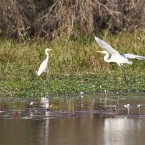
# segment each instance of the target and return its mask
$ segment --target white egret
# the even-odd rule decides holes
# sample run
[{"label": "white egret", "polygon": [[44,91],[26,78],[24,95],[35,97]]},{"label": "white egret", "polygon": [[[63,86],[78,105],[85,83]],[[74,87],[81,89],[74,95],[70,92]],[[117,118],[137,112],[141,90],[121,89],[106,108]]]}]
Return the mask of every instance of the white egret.
[{"label": "white egret", "polygon": [[139,113],[141,117],[141,108],[140,110],[141,104],[139,104],[138,103],[137,108],[139,108]]},{"label": "white egret", "polygon": [[42,97],[41,99],[41,103],[42,105],[41,106],[46,109],[50,109],[54,110],[55,109],[59,109],[59,107],[60,107],[58,103],[54,103],[50,104],[49,99],[45,97]]},{"label": "white egret", "polygon": [[46,109],[48,109],[50,107],[49,103],[49,99],[45,97],[42,97],[41,100],[41,104],[43,105],[40,105]]},{"label": "white egret", "polygon": [[44,72],[47,72],[48,71],[47,68],[49,57],[49,53],[47,52],[52,51],[52,49],[46,48],[45,50],[46,58],[41,64],[37,73],[38,77],[39,76]]},{"label": "white egret", "polygon": [[114,62],[118,64],[119,66],[123,66],[124,63],[130,64],[131,66],[132,62],[133,61],[129,61],[128,58],[132,59],[135,58],[139,60],[145,60],[145,56],[141,56],[132,54],[125,54],[119,55],[121,54],[114,49],[108,44],[104,41],[95,36],[95,39],[96,41],[102,49],[105,49],[102,51],[96,51],[107,55],[104,56],[104,61],[107,62]]},{"label": "white egret", "polygon": [[44,104],[49,103],[49,99],[45,97],[42,97],[41,99],[41,103]]},{"label": "white egret", "polygon": [[128,112],[128,116],[129,115],[130,109],[130,104],[125,104],[124,107],[127,108]]}]

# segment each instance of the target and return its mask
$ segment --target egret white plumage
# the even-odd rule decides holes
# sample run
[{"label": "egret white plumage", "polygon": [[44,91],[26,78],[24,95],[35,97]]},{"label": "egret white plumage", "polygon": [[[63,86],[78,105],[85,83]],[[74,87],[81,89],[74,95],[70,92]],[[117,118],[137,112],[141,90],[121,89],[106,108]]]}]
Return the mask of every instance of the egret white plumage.
[{"label": "egret white plumage", "polygon": [[139,108],[139,113],[141,117],[141,111],[140,107],[143,105],[139,104],[138,103],[137,108]]},{"label": "egret white plumage", "polygon": [[30,107],[34,107],[35,101],[31,101],[29,104]]},{"label": "egret white plumage", "polygon": [[130,104],[125,104],[124,107],[127,108],[128,112],[129,115],[130,109]]},{"label": "egret white plumage", "polygon": [[42,96],[41,101],[42,104],[49,103],[49,99],[45,97],[43,97]]},{"label": "egret white plumage", "polygon": [[47,52],[52,51],[52,49],[46,48],[45,50],[46,58],[41,64],[37,73],[38,77],[39,76],[44,72],[47,72],[48,71],[47,68],[49,57],[49,53]]},{"label": "egret white plumage", "polygon": [[51,103],[50,105],[49,99],[45,97],[42,97],[41,100],[41,106],[46,109],[53,109],[51,110],[59,109],[59,107],[60,107],[58,103]]},{"label": "egret white plumage", "polygon": [[107,62],[114,62],[118,64],[119,66],[123,66],[124,63],[129,64],[131,65],[132,63],[132,61],[129,61],[128,58],[132,59],[135,58],[139,60],[145,60],[145,56],[141,56],[133,54],[125,54],[119,55],[121,54],[114,49],[108,44],[104,41],[95,36],[95,39],[98,44],[103,50],[104,51],[96,51],[107,55],[104,56],[104,61]]},{"label": "egret white plumage", "polygon": [[84,96],[84,92],[81,91],[80,94],[81,98],[85,97]]},{"label": "egret white plumage", "polygon": [[40,105],[46,109],[48,109],[50,107],[49,103],[49,99],[45,97],[42,97],[41,100],[41,104],[43,105]]}]

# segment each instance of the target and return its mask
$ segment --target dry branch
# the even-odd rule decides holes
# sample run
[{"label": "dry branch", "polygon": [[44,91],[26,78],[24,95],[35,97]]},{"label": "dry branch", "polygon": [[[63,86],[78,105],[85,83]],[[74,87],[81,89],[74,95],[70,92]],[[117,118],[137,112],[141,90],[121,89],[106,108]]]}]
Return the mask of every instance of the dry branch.
[{"label": "dry branch", "polygon": [[126,29],[130,31],[133,31],[137,29],[144,29],[145,23],[145,0],[50,0],[49,2],[46,0],[40,2],[33,0],[0,0],[0,13],[1,11],[0,19],[2,23],[0,23],[0,36],[6,36],[10,38],[17,38],[21,43],[29,38],[37,38],[48,37],[52,39],[59,37],[64,37],[69,39],[71,37],[77,37],[82,34],[88,35],[92,35],[94,32],[97,33],[104,29],[108,29],[112,32],[121,31],[122,29]]}]

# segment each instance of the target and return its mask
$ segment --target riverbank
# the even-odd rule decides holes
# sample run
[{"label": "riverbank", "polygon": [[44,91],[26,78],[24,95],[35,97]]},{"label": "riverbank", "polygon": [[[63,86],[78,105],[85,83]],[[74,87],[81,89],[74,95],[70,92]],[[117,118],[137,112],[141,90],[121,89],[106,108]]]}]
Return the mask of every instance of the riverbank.
[{"label": "riverbank", "polygon": [[[88,93],[91,92],[103,91],[105,90],[117,92],[118,91],[145,91],[145,74],[144,76],[145,69],[144,65],[145,61],[134,60],[132,65],[125,66],[127,81],[125,81],[122,69],[118,67],[116,63],[106,63],[103,59],[103,55],[96,52],[97,50],[101,50],[95,41],[94,37],[90,38],[82,37],[76,40],[66,40],[62,38],[51,42],[45,40],[45,41],[26,42],[26,43],[19,45],[16,41],[10,40],[12,41],[1,40],[1,45],[0,60],[1,64],[0,69],[0,93],[10,93],[23,94],[27,93],[32,94],[37,93],[35,94],[47,93],[45,94],[54,93],[75,93],[83,91]],[[145,37],[144,32],[139,31],[134,33],[123,32],[119,34],[115,35],[105,35],[99,38],[104,40],[108,43],[114,48],[121,53],[131,53],[145,56],[144,46],[145,42]],[[49,73],[43,73],[39,78],[36,74],[40,64],[46,57],[44,51],[48,47],[54,50],[50,54],[50,58],[48,66]]]}]

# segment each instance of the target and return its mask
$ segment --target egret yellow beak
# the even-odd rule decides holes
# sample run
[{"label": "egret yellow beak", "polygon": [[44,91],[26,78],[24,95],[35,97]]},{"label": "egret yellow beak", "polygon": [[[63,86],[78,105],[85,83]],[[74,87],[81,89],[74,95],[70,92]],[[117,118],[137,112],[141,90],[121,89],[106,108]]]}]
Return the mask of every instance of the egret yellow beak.
[{"label": "egret yellow beak", "polygon": [[98,52],[102,53],[102,51],[95,51]]},{"label": "egret yellow beak", "polygon": [[53,49],[48,49],[48,51],[53,51]]}]

